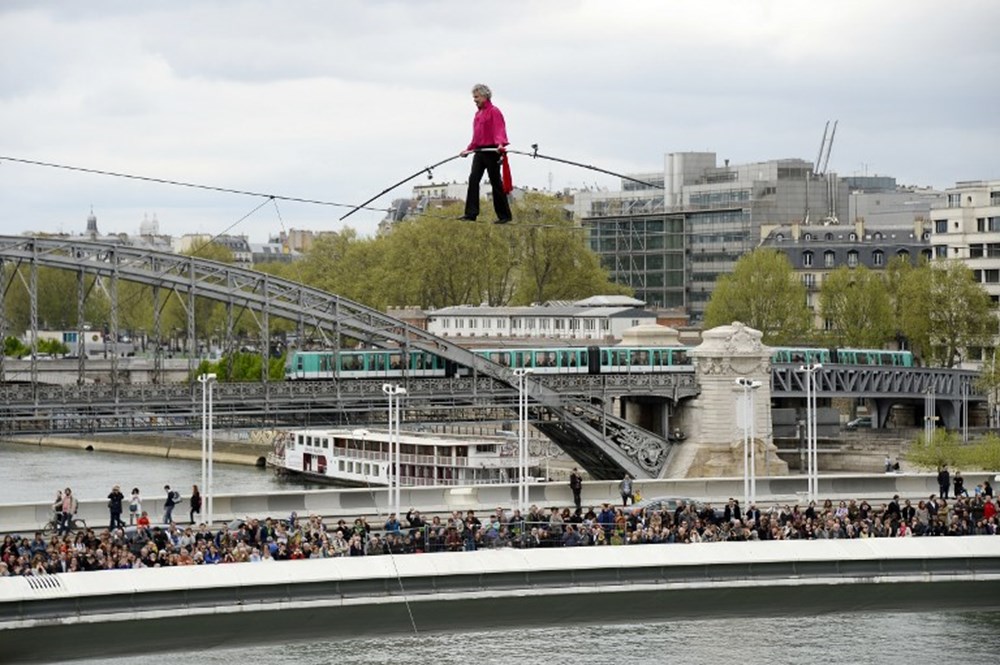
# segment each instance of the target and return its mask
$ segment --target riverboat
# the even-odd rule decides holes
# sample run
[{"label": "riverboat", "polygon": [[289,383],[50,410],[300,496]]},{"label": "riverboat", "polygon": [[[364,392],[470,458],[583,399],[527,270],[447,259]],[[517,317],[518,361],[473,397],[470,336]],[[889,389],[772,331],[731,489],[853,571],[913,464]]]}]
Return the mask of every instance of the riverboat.
[{"label": "riverboat", "polygon": [[[268,457],[269,464],[281,472],[302,476],[311,480],[346,486],[388,486],[390,475],[395,469],[395,461],[390,459],[390,434],[386,431],[339,429],[299,429],[279,433],[274,440],[274,449]],[[479,437],[461,438],[421,432],[405,431],[392,438],[394,452],[396,440],[399,445],[400,486],[465,485],[511,483],[517,482],[519,465],[518,442],[515,437]],[[528,458],[529,474],[538,467],[538,458]]]}]

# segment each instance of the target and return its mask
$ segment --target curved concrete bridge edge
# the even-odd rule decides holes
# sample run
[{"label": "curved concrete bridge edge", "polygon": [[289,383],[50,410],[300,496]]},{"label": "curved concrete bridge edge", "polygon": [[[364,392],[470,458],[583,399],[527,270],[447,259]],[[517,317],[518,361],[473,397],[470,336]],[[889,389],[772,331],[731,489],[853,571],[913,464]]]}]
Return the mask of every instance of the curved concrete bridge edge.
[{"label": "curved concrete bridge edge", "polygon": [[704,617],[794,615],[839,612],[943,610],[1000,610],[1000,537],[961,537],[830,541],[723,543],[468,552],[96,572],[0,579],[0,639],[3,661],[28,662],[209,647],[240,646],[253,643],[386,634],[600,622],[605,623]]}]

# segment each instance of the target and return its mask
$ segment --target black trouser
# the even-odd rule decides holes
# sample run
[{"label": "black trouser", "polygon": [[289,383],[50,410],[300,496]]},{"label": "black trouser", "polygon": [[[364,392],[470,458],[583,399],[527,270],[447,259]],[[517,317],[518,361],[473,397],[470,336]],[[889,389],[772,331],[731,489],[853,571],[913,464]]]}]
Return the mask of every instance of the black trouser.
[{"label": "black trouser", "polygon": [[506,195],[503,190],[501,167],[502,156],[497,151],[478,151],[473,154],[473,159],[469,179],[467,196],[464,216],[474,219],[478,216],[480,203],[480,182],[484,173],[488,174],[491,184],[494,209],[499,220],[510,220],[512,215]]}]

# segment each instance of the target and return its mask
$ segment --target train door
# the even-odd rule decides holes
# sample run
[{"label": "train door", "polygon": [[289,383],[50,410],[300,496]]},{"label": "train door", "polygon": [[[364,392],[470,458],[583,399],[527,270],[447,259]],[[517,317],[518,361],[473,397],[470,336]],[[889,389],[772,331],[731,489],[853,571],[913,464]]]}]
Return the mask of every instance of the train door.
[{"label": "train door", "polygon": [[588,373],[593,375],[602,373],[602,349],[597,346],[587,347],[587,361]]}]

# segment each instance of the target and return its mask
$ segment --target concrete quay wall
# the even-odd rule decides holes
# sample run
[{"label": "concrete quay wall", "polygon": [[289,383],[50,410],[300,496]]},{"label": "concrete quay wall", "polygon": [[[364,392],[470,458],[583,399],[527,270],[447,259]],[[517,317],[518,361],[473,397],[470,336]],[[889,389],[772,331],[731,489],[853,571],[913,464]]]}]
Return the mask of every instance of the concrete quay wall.
[{"label": "concrete quay wall", "polygon": [[[300,515],[317,514],[329,519],[384,516],[391,511],[386,489],[382,488],[360,488],[289,491],[252,494],[222,494],[214,497],[214,517],[217,522],[249,517],[287,518],[293,510]],[[938,491],[935,474],[881,474],[873,475],[845,474],[820,477],[819,497],[834,499],[868,499],[876,506],[896,494],[916,501]],[[511,508],[517,504],[517,485],[489,485],[485,486],[402,488],[400,500],[401,510],[404,514],[411,506],[426,514],[473,510],[479,513],[492,512],[498,507]],[[683,497],[719,504],[731,496],[742,500],[743,482],[741,478],[705,478],[637,481],[636,486],[644,497]],[[43,526],[51,517],[50,504],[46,502],[0,505],[0,532],[30,532]],[[804,502],[808,482],[804,476],[783,476],[757,479],[757,497],[761,504]],[[533,484],[529,488],[529,502],[544,507],[573,505],[571,492],[566,482]],[[605,502],[620,503],[617,481],[589,481],[583,483],[582,498],[584,506],[598,506]],[[109,519],[106,498],[80,497],[78,515],[91,526],[105,527]],[[163,514],[162,498],[143,498],[143,507],[155,523]],[[967,487],[973,487],[993,474],[971,473],[966,474]],[[187,516],[187,503],[183,503],[174,511],[177,517]]]},{"label": "concrete quay wall", "polygon": [[[75,437],[11,437],[4,440],[21,445],[28,445],[100,452],[140,455],[172,459],[202,460],[201,437],[161,436],[143,433],[114,436]],[[244,441],[228,441],[215,438],[213,442],[213,461],[224,463],[257,466],[262,466],[271,446],[267,444]]]},{"label": "concrete quay wall", "polygon": [[958,538],[916,538],[826,541],[793,541],[487,551],[132,570],[88,572],[35,577],[0,578],[0,660],[30,662],[246,644],[350,636],[557,624],[629,622],[712,616],[781,616],[852,611],[1000,610],[1000,537],[975,536]]}]

